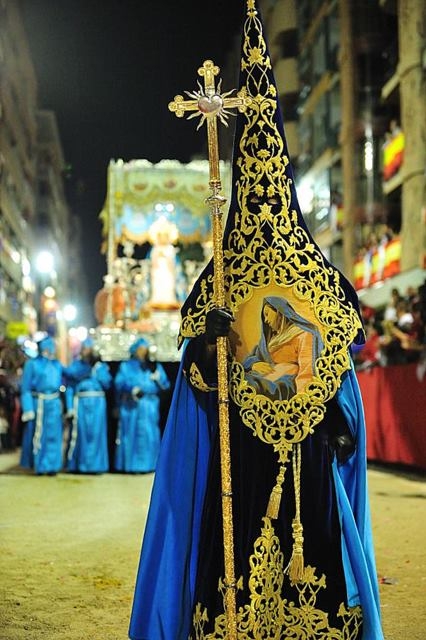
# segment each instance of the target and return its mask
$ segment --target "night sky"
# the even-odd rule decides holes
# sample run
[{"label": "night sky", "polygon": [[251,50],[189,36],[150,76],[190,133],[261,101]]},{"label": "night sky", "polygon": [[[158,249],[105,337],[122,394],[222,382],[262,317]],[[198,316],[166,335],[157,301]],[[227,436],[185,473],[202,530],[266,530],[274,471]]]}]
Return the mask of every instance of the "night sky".
[{"label": "night sky", "polygon": [[[204,60],[210,58],[223,69],[229,52],[240,38],[245,6],[244,0],[216,0],[210,3],[194,0],[22,0],[23,16],[39,86],[39,106],[56,112],[66,162],[72,167],[67,183],[68,199],[73,211],[81,218],[83,226],[83,266],[88,279],[89,295],[92,299],[102,285],[102,278],[106,271],[105,257],[100,254],[101,226],[98,217],[105,199],[107,167],[110,159],[124,159],[145,158],[153,162],[172,157],[185,163],[205,149],[205,129],[197,131],[193,121],[178,120],[168,109],[168,104],[176,94],[197,88],[197,70]],[[238,72],[236,68],[232,86],[222,87],[227,90],[237,85]]]}]

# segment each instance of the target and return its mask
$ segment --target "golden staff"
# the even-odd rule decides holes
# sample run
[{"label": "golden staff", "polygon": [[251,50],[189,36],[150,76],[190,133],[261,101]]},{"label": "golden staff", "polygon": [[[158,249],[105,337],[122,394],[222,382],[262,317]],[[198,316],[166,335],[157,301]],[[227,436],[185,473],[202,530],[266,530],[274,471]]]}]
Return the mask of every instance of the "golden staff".
[{"label": "golden staff", "polygon": [[[214,300],[216,307],[225,307],[225,295],[222,244],[222,208],[227,200],[220,194],[221,186],[219,163],[219,150],[217,128],[217,118],[227,126],[227,117],[232,113],[228,110],[237,108],[239,112],[244,112],[251,101],[243,88],[235,96],[230,97],[235,90],[220,94],[221,80],[215,88],[215,77],[219,72],[219,68],[210,60],[206,60],[198,70],[198,75],[204,78],[204,88],[198,80],[199,92],[184,92],[192,99],[186,100],[178,94],[169,105],[169,109],[179,117],[183,117],[186,111],[194,111],[188,118],[201,117],[197,130],[206,122],[207,126],[209,165],[209,185],[211,193],[205,202],[210,205],[213,234]],[[236,591],[234,560],[231,467],[228,402],[227,339],[223,337],[217,337],[218,402],[221,470],[222,509],[223,519],[225,589],[225,612],[228,640],[237,640]]]}]

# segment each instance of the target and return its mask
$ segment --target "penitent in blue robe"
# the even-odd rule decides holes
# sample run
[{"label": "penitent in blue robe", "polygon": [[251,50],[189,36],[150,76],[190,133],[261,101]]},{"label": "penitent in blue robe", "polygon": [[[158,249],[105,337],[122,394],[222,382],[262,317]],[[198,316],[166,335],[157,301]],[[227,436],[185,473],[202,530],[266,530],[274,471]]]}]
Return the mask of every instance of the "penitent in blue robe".
[{"label": "penitent in blue robe", "polygon": [[[191,633],[193,612],[201,589],[217,591],[217,581],[203,572],[203,565],[222,564],[219,555],[210,557],[204,553],[209,547],[209,539],[214,536],[213,529],[203,533],[203,522],[215,510],[216,494],[213,501],[209,495],[211,468],[216,440],[217,397],[215,393],[206,393],[202,403],[180,368],[160,453],[143,543],[135,590],[129,633],[131,640],[186,640]],[[357,443],[356,453],[343,465],[333,461],[326,481],[333,489],[339,524],[334,523],[333,531],[343,566],[343,590],[347,606],[361,605],[362,610],[362,640],[384,640],[381,628],[376,574],[367,496],[364,416],[355,373],[351,370],[344,374],[336,400]],[[235,478],[234,495],[247,491],[246,475]],[[267,471],[252,458],[244,472],[253,474]],[[241,556],[243,531],[236,536],[236,560]],[[238,457],[250,456],[251,445],[256,439],[250,436],[246,452],[238,451]],[[321,549],[320,553],[327,563],[334,553],[329,549]],[[231,432],[239,427],[233,422],[231,409]],[[330,517],[317,508],[318,517]],[[311,446],[307,442],[306,461]],[[239,517],[233,522],[239,529]]]},{"label": "penitent in blue robe", "polygon": [[62,382],[63,367],[59,361],[39,355],[35,358],[27,361],[24,366],[21,384],[21,401],[22,415],[24,426],[20,464],[24,467],[33,468],[36,474],[56,473],[62,469],[62,445],[63,427],[62,414],[63,410],[60,389]]},{"label": "penitent in blue robe", "polygon": [[111,386],[112,378],[107,364],[103,362],[98,362],[93,366],[81,360],[75,360],[65,371],[67,386],[65,399],[68,415],[72,415],[72,423],[67,454],[66,467],[68,471],[86,473],[102,473],[109,470],[107,428],[107,409],[105,391]]},{"label": "penitent in blue robe", "polygon": [[[155,470],[160,446],[161,434],[159,421],[160,417],[160,392],[169,388],[170,384],[164,369],[160,363],[156,364],[155,376],[147,363],[141,362],[135,357],[121,363],[115,378],[115,386],[119,411],[118,431],[116,439],[115,462],[115,470],[124,472],[137,473],[151,472]],[[139,398],[132,392],[137,388],[142,396]]]}]

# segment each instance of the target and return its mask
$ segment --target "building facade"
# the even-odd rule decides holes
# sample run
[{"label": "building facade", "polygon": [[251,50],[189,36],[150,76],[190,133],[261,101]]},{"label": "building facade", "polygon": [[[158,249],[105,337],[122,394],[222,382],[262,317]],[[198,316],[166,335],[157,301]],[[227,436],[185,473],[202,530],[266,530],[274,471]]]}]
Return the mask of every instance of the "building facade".
[{"label": "building facade", "polygon": [[0,261],[0,333],[4,333],[9,323],[22,322],[34,330],[33,285],[31,281],[32,229],[36,213],[36,195],[37,127],[36,117],[37,101],[37,81],[17,3],[1,2],[0,7],[0,202],[0,234],[1,238]]},{"label": "building facade", "polygon": [[[70,265],[78,265],[75,240],[78,236],[78,226],[71,215],[64,189],[64,158],[55,113],[38,108],[37,79],[18,2],[4,0],[0,5],[0,206],[0,334],[12,338],[22,335],[32,335],[39,329],[61,338],[61,306],[70,299],[69,282],[78,279]],[[40,253],[51,257],[51,264],[38,264]]]}]

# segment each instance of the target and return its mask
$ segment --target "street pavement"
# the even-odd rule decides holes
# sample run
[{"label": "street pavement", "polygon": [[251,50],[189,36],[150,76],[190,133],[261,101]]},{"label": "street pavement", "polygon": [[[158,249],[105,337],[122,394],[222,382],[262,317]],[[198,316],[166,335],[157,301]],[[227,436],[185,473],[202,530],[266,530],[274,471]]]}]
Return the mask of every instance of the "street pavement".
[{"label": "street pavement", "polygon": [[[0,640],[126,640],[142,535],[152,487],[153,474],[137,475],[109,473],[97,476],[61,473],[54,477],[39,477],[19,467],[19,451],[0,454],[0,569],[2,594],[0,598]],[[368,477],[372,519],[383,620],[386,640],[424,640],[426,636],[425,600],[426,574],[424,535],[426,528],[426,475],[405,470],[369,466]]]}]

